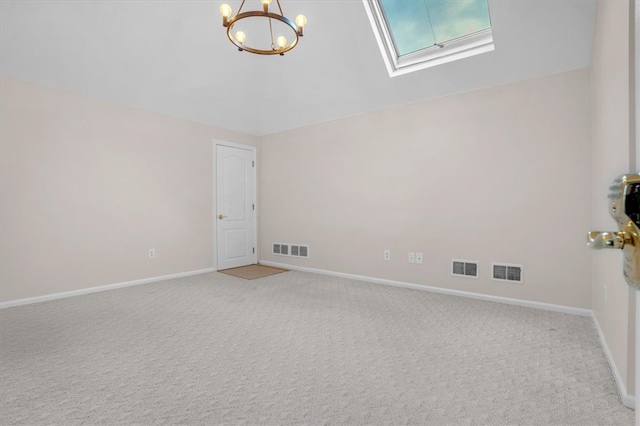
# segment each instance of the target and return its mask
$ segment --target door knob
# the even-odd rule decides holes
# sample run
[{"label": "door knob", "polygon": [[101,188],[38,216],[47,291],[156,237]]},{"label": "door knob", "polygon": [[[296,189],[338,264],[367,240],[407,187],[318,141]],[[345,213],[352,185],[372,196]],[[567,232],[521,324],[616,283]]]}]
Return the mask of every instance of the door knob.
[{"label": "door knob", "polygon": [[620,175],[609,188],[610,191],[608,195],[609,213],[618,225],[618,231],[606,232],[595,231],[587,233],[587,241],[589,247],[596,249],[621,249],[623,256],[623,271],[625,279],[630,286],[640,290],[640,173]]},{"label": "door knob", "polygon": [[218,219],[222,220],[223,219],[227,217],[227,216],[220,214],[219,213]]}]

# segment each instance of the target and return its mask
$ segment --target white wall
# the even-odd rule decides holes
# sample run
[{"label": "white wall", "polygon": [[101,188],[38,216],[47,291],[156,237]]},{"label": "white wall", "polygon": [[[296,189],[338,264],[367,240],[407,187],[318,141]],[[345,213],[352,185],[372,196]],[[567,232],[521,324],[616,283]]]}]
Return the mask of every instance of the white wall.
[{"label": "white wall", "polygon": [[[591,308],[590,254],[585,243],[590,220],[590,72],[584,69],[537,79],[413,104],[338,120],[265,137],[261,141],[260,168],[261,202],[260,215],[260,259],[346,273],[583,308]],[[524,264],[524,285],[500,282],[490,280],[491,261]],[[470,279],[450,276],[450,258],[480,260],[480,279]],[[311,257],[305,260],[271,255],[272,242],[309,244]],[[424,265],[408,265],[408,251],[424,253]],[[383,249],[392,250],[392,261],[382,261]]]},{"label": "white wall", "polygon": [[[2,231],[0,238],[0,301],[7,301],[213,267],[213,203],[212,162],[213,138],[255,145],[257,138],[230,131],[92,99],[10,79],[2,78],[1,83],[2,100],[1,117],[1,151],[0,178],[2,201],[0,212]],[[156,259],[148,260],[148,248],[156,248]]]},{"label": "white wall", "polygon": [[[629,172],[630,158],[634,142],[630,136],[629,20],[630,1],[599,1],[598,5],[592,63],[593,146],[592,201],[592,230],[615,230],[615,223],[609,214],[607,201],[608,187],[618,175]],[[634,299],[624,279],[622,271],[622,256],[621,252],[604,250],[591,253],[593,269],[593,296],[592,307],[612,356],[615,366],[628,393],[633,394],[634,371],[633,338]]]}]

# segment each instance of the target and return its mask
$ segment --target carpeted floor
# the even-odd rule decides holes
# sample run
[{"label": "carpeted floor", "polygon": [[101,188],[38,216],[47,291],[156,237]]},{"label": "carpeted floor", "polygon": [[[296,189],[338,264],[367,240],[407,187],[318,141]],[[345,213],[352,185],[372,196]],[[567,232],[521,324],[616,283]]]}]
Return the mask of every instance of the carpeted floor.
[{"label": "carpeted floor", "polygon": [[212,273],[2,310],[0,314],[0,423],[4,425],[77,424],[271,424],[419,424],[423,425],[518,424],[633,425],[634,413],[620,403],[613,380],[589,318],[291,271],[251,281],[217,273]]}]

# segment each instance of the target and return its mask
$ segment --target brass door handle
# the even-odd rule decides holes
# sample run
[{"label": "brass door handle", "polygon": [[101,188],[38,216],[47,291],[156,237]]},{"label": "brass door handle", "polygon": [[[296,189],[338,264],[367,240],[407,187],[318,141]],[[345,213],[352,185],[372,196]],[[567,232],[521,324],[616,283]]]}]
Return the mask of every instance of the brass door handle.
[{"label": "brass door handle", "polygon": [[587,243],[590,248],[597,249],[620,249],[624,248],[626,240],[630,240],[629,236],[624,232],[607,232],[593,231],[588,233],[587,239]]},{"label": "brass door handle", "polygon": [[220,214],[219,213],[218,219],[222,220],[223,219],[227,217],[227,216]]}]

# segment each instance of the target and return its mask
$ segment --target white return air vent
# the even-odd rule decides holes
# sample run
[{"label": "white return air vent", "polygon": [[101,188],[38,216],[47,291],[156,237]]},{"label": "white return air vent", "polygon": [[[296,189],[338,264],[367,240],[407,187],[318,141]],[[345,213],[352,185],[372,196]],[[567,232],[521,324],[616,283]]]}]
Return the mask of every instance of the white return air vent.
[{"label": "white return air vent", "polygon": [[291,247],[291,256],[308,258],[309,256],[309,247],[305,245],[293,245],[293,244],[289,247]]},{"label": "white return air vent", "polygon": [[289,246],[288,244],[274,243],[273,246],[273,254],[285,256],[289,256]]},{"label": "white return air vent", "polygon": [[451,273],[455,276],[462,276],[467,277],[478,278],[478,268],[479,262],[477,261],[464,260],[452,259],[452,268]]},{"label": "white return air vent", "polygon": [[272,248],[272,253],[276,255],[307,258],[309,257],[309,245],[289,244],[277,243],[273,243]]},{"label": "white return air vent", "polygon": [[522,283],[523,281],[523,265],[514,264],[496,263],[492,263],[492,279],[494,280],[511,282]]}]

